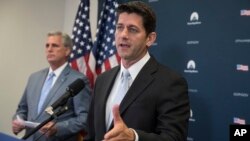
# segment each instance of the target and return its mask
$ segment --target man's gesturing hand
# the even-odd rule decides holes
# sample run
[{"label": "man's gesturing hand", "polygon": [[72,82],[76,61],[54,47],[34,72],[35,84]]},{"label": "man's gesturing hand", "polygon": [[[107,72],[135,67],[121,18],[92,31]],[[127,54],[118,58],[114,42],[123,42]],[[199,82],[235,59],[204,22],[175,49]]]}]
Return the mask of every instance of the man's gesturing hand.
[{"label": "man's gesturing hand", "polygon": [[133,141],[135,140],[135,136],[133,130],[127,127],[125,123],[123,121],[120,115],[119,109],[119,105],[114,105],[112,110],[114,119],[114,125],[113,129],[106,133],[104,137],[104,141]]}]

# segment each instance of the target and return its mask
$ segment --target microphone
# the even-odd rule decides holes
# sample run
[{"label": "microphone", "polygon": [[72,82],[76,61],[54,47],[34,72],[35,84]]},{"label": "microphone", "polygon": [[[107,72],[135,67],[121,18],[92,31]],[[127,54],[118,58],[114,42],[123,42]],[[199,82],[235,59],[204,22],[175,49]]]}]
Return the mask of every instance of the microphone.
[{"label": "microphone", "polygon": [[59,107],[60,106],[61,106],[65,105],[69,98],[72,97],[73,97],[79,93],[85,86],[85,84],[83,80],[79,78],[73,82],[66,88],[66,92],[56,101],[51,105],[52,106],[47,107],[45,111],[49,114],[52,115],[54,114],[53,110]]}]

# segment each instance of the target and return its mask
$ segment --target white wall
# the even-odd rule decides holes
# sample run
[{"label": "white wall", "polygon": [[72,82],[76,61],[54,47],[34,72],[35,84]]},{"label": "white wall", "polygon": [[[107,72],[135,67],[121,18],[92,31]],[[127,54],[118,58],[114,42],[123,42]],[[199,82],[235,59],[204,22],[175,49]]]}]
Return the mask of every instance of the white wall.
[{"label": "white wall", "polygon": [[[1,71],[0,76],[0,132],[7,133],[5,134],[13,135],[11,131],[11,119],[16,109],[17,104],[21,97],[29,75],[33,72],[48,66],[45,57],[44,50],[44,46],[46,39],[47,32],[57,30],[61,30],[69,34],[71,34],[73,24],[75,16],[80,0],[9,0],[0,0],[0,61],[1,59],[0,68]],[[91,15],[92,33],[94,36],[96,29],[97,0],[91,0]]]}]

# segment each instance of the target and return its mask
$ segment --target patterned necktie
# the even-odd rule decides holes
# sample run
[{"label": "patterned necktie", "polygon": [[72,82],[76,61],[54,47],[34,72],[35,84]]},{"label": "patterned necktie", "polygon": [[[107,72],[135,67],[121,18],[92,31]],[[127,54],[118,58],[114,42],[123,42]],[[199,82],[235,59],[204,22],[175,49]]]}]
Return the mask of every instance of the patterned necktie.
[{"label": "patterned necktie", "polygon": [[116,95],[115,96],[113,101],[112,102],[111,107],[111,111],[109,112],[108,121],[106,124],[107,129],[108,131],[109,126],[110,126],[113,119],[113,115],[112,110],[113,105],[118,104],[120,104],[122,100],[126,94],[130,86],[130,82],[131,78],[129,71],[125,69],[122,73],[121,77],[121,81],[119,87],[118,85],[118,90]]},{"label": "patterned necktie", "polygon": [[52,88],[53,78],[55,75],[52,71],[47,77],[42,89],[39,101],[38,108],[38,113],[40,113],[42,108],[47,96],[48,96],[48,94],[51,88]]}]

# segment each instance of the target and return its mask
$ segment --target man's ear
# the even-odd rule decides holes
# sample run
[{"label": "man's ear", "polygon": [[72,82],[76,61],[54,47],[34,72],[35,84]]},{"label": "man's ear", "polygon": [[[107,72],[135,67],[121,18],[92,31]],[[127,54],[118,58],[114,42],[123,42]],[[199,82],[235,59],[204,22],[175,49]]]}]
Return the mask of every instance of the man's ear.
[{"label": "man's ear", "polygon": [[66,52],[66,56],[70,56],[71,50],[72,49],[67,48]]},{"label": "man's ear", "polygon": [[155,42],[157,34],[156,36],[156,32],[152,32],[148,35],[147,40],[147,44],[146,42],[147,47],[149,47]]}]

